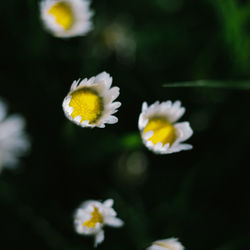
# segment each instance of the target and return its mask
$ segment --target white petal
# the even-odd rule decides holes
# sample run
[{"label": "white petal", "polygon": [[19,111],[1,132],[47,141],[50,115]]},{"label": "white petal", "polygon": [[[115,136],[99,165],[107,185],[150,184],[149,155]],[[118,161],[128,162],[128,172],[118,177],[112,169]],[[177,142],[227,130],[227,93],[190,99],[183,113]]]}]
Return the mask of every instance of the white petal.
[{"label": "white petal", "polygon": [[146,141],[147,140],[152,137],[154,132],[153,131],[149,131],[145,133],[144,132],[143,137]]},{"label": "white petal", "polygon": [[68,108],[69,104],[71,100],[71,96],[68,96],[64,99],[63,106],[65,106],[65,108]]},{"label": "white petal", "polygon": [[102,82],[97,82],[93,83],[93,85],[91,86],[93,89],[94,90],[101,96],[102,96],[104,100],[104,104],[108,103],[110,102],[106,102],[106,99],[105,101],[107,95],[106,92],[106,88],[105,83],[101,81]]},{"label": "white petal", "polygon": [[66,97],[63,102],[63,109],[65,114],[70,120],[74,118],[71,117],[72,111],[73,113],[73,108],[69,106],[69,105],[71,98],[72,97]]},{"label": "white petal", "polygon": [[89,79],[85,78],[82,80],[81,81],[79,80],[80,81],[79,85],[79,87],[87,86],[88,80]]},{"label": "white petal", "polygon": [[17,115],[12,115],[0,123],[0,139],[7,138],[10,140],[14,137],[16,138],[16,135],[19,135],[25,127],[25,121],[21,116]]},{"label": "white petal", "polygon": [[118,118],[114,116],[110,115],[105,121],[106,123],[113,124],[118,122]]},{"label": "white petal", "polygon": [[155,101],[152,105],[149,106],[149,108],[153,109],[159,105],[161,103],[159,101]]},{"label": "white petal", "polygon": [[171,110],[171,114],[170,112],[171,115],[169,117],[169,121],[173,123],[180,119],[181,117],[185,113],[185,109],[184,107],[180,107],[180,103],[178,101],[177,105],[174,105]]},{"label": "white petal", "polygon": [[72,83],[71,87],[71,91],[72,90],[76,89],[80,80],[79,78],[78,80],[76,80]]},{"label": "white petal", "polygon": [[185,150],[190,150],[194,147],[193,146],[189,144],[178,143],[173,145],[172,145],[170,149],[169,147],[168,153],[172,153],[179,152]]},{"label": "white petal", "polygon": [[84,120],[82,123],[82,125],[88,126],[89,125],[89,121],[88,120]]},{"label": "white petal", "polygon": [[121,106],[121,102],[115,102],[111,104],[111,108],[114,109],[116,109],[120,107]]},{"label": "white petal", "polygon": [[172,106],[173,109],[176,109],[180,108],[181,104],[182,103],[178,100],[174,102]]},{"label": "white petal", "polygon": [[177,141],[180,142],[184,141],[191,137],[193,133],[193,131],[191,127],[190,126],[189,122],[180,122],[182,123],[177,123],[173,126],[177,129],[178,137]]},{"label": "white petal", "polygon": [[109,218],[105,218],[105,224],[113,227],[120,227],[124,225],[124,223],[121,219],[114,217],[107,217]]},{"label": "white petal", "polygon": [[74,119],[74,121],[78,124],[79,124],[81,120],[81,116],[76,116]]},{"label": "white petal", "polygon": [[170,146],[170,144],[168,143],[166,144],[162,147],[162,151],[165,152],[167,151]]},{"label": "white petal", "polygon": [[119,110],[117,110],[121,105],[121,103],[119,102],[115,102],[113,103],[108,106],[107,105],[107,110],[109,110],[109,114],[111,115],[117,112]]},{"label": "white petal", "polygon": [[149,120],[143,115],[145,114],[140,114],[139,118],[138,123],[139,130],[143,130],[146,126]]},{"label": "white petal", "polygon": [[158,142],[155,146],[155,150],[157,151],[161,151],[160,150],[163,146],[161,142]]},{"label": "white petal", "polygon": [[103,72],[99,74],[96,76],[96,82],[103,81],[105,83],[106,87],[106,89],[109,89],[112,83],[112,77],[109,76],[111,75],[106,72]]},{"label": "white petal", "polygon": [[5,103],[3,103],[0,99],[0,121],[2,121],[6,116],[7,109]]},{"label": "white petal", "polygon": [[113,206],[114,202],[114,200],[112,199],[106,199],[108,200],[104,201],[104,206],[111,207]]},{"label": "white petal", "polygon": [[147,141],[144,140],[146,146],[151,149],[155,148],[155,145],[151,142],[153,141],[145,140]]},{"label": "white petal", "polygon": [[185,110],[185,108],[184,107],[180,107],[181,104],[180,101],[177,101],[172,104],[172,102],[170,101],[159,103],[159,101],[156,101],[156,102],[149,106],[147,109],[145,108],[142,113],[145,117],[150,118],[150,117],[159,116],[165,117],[169,122],[173,123],[177,120],[184,114]]},{"label": "white petal", "polygon": [[119,87],[112,87],[111,89],[107,91],[107,98],[108,102],[112,102],[113,101],[119,96],[120,92],[120,91]]},{"label": "white petal", "polygon": [[103,242],[104,238],[104,232],[105,231],[101,230],[95,235],[95,242],[94,246],[97,247],[97,245]]},{"label": "white petal", "polygon": [[165,101],[167,102],[163,102],[162,105],[163,109],[166,109],[164,110],[171,108],[172,104],[172,102],[170,101]]},{"label": "white petal", "polygon": [[97,126],[100,128],[105,128],[105,124],[103,123]]},{"label": "white petal", "polygon": [[143,102],[142,107],[142,112],[144,112],[148,109],[148,105],[147,102]]},{"label": "white petal", "polygon": [[[30,146],[30,144],[27,136],[25,132],[24,133],[25,122],[24,118],[19,115],[12,115],[10,116],[5,118],[4,120],[0,121],[0,171],[1,171],[3,167],[7,167],[12,168],[18,163],[19,157],[20,156],[27,152]],[[2,110],[2,117],[6,115],[3,112],[6,112],[6,108],[5,111]],[[4,103],[1,108],[4,109]]]},{"label": "white petal", "polygon": [[87,82],[86,84],[89,86],[93,84],[95,82],[96,78],[97,77],[91,77]]}]

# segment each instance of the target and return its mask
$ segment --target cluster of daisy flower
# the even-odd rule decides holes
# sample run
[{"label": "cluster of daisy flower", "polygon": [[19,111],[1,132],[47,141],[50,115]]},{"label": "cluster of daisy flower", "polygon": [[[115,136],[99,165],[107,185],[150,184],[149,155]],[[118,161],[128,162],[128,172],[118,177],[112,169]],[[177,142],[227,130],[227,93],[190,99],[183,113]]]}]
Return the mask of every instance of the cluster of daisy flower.
[{"label": "cluster of daisy flower", "polygon": [[[115,101],[119,94],[120,89],[117,87],[112,87],[112,78],[107,72],[103,72],[89,79],[86,79],[74,81],[67,96],[64,98],[62,106],[66,117],[74,123],[82,127],[95,127],[104,128],[106,124],[113,124],[119,122],[115,115],[122,103]],[[145,146],[154,153],[163,154],[168,154],[185,150],[190,150],[192,146],[183,142],[190,138],[193,132],[188,122],[177,122],[185,112],[185,108],[181,106],[181,102],[177,101],[173,102],[169,101],[161,102],[157,101],[150,106],[144,101],[138,121],[138,125],[142,140]],[[54,36],[64,38],[84,35],[91,30],[92,26],[91,19],[93,13],[89,8],[89,1],[85,0],[43,0],[41,3],[41,17],[47,30],[51,32]],[[74,222],[76,233],[95,236],[95,247],[104,240],[104,226],[121,227],[124,223],[121,219],[117,218],[115,210],[112,208],[114,203],[111,198],[103,202],[93,200],[89,200],[82,203],[76,211],[74,215]],[[20,156],[29,149],[29,142],[24,131],[24,120],[20,116],[14,115],[6,118],[6,108],[3,102],[0,100],[0,172],[3,165],[10,166],[15,164]],[[174,238],[155,241],[147,250],[184,250],[182,244]]]},{"label": "cluster of daisy flower", "polygon": [[[95,127],[104,128],[106,124],[112,124],[118,122],[118,119],[112,114],[116,113],[121,104],[121,103],[114,100],[119,96],[119,87],[111,87],[112,79],[108,73],[103,72],[89,79],[78,80],[73,82],[69,92],[63,102],[63,109],[67,118],[76,124],[82,127]],[[190,138],[193,132],[190,126],[189,122],[177,122],[185,112],[185,108],[181,106],[181,101],[172,102],[170,101],[162,102],[157,101],[149,106],[145,101],[142,105],[142,110],[139,116],[138,125],[143,142],[147,148],[155,153],[166,154],[192,149],[192,145],[184,143],[183,142]]]},{"label": "cluster of daisy flower", "polygon": [[[114,100],[119,96],[119,87],[111,87],[112,83],[112,78],[107,72],[103,72],[89,79],[78,80],[73,82],[69,92],[63,102],[63,109],[66,117],[74,123],[82,127],[95,127],[104,128],[106,124],[113,124],[119,122],[115,115],[121,103]],[[183,142],[189,138],[193,132],[188,122],[177,122],[185,112],[185,108],[181,106],[181,101],[172,102],[168,101],[160,103],[158,101],[149,106],[145,101],[142,105],[142,110],[139,118],[138,125],[143,142],[147,148],[155,153],[166,154],[192,149],[192,146]],[[89,8],[89,2],[85,0],[43,0],[41,3],[41,16],[45,26],[51,33],[57,37],[70,37],[84,35],[91,30],[92,26],[90,19],[94,13]],[[116,217],[116,213],[113,208],[113,200],[109,199],[102,203],[98,201],[91,200],[83,202],[76,212],[74,218],[75,229],[79,234],[88,235],[93,235],[95,238],[95,247],[104,240],[104,234],[103,227],[107,225],[115,227],[121,227],[124,222]],[[182,250],[185,248],[174,238],[154,242],[147,250],[158,250],[162,249],[175,250]]]},{"label": "cluster of daisy flower", "polygon": [[[69,92],[65,98],[62,105],[66,117],[74,123],[82,127],[88,127],[93,128],[95,127],[104,128],[106,124],[112,124],[118,122],[118,118],[113,115],[122,104],[114,100],[119,96],[119,87],[111,87],[112,83],[112,78],[107,72],[103,72],[89,79],[78,80],[73,82]],[[146,101],[142,105],[142,110],[138,121],[138,125],[142,139],[147,148],[155,153],[166,154],[192,149],[192,146],[183,142],[189,138],[193,132],[188,122],[177,122],[184,113],[185,109],[179,101],[172,102],[168,101],[160,103],[158,101],[148,107]],[[84,202],[76,211],[74,219],[76,233],[87,235],[93,235],[95,238],[95,247],[104,240],[104,234],[103,227],[107,225],[115,227],[121,227],[124,222],[116,217],[116,213],[112,207],[114,201],[110,199],[102,203],[98,201],[89,200]],[[172,250],[184,250],[184,248],[178,240],[174,238],[160,240],[153,243],[147,250],[161,250],[165,249]]]}]

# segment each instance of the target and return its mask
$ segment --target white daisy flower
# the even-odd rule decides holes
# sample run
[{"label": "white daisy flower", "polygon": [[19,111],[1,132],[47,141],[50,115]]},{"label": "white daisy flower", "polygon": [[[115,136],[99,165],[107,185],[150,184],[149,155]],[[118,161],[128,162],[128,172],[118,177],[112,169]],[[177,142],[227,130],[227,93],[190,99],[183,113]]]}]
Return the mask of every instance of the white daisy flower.
[{"label": "white daisy flower", "polygon": [[80,207],[76,211],[74,218],[74,223],[76,232],[80,234],[87,235],[93,235],[95,238],[95,246],[101,243],[104,239],[104,232],[103,227],[106,225],[113,227],[120,227],[124,224],[122,220],[116,217],[116,213],[112,207],[113,205],[113,199],[108,199],[102,203],[98,201],[93,200],[89,200],[82,203]]},{"label": "white daisy flower", "polygon": [[43,21],[46,28],[53,34],[57,37],[61,37],[65,38],[84,35],[91,30],[92,26],[90,19],[94,13],[89,9],[89,0],[42,0],[40,7],[41,11],[41,17]]},{"label": "white daisy flower", "polygon": [[184,248],[182,244],[177,240],[179,239],[173,238],[168,238],[170,239],[159,240],[154,242],[147,250],[184,250]]},{"label": "white daisy flower", "polygon": [[24,119],[18,115],[12,115],[7,117],[7,109],[5,104],[0,100],[0,173],[5,166],[10,168],[15,166],[18,162],[18,158],[22,155],[28,150],[30,145],[26,135],[24,131],[25,123]]},{"label": "white daisy flower", "polygon": [[94,77],[90,78],[89,80],[86,78],[82,80],[74,81],[71,87],[70,91],[66,97],[63,102],[63,109],[67,118],[71,120],[78,125],[84,127],[96,127],[105,128],[105,123],[112,124],[118,122],[118,118],[112,115],[117,112],[117,108],[119,108],[121,104],[120,102],[113,102],[119,95],[119,87],[111,87],[112,82],[112,78],[108,73],[104,72]]},{"label": "white daisy flower", "polygon": [[145,101],[142,106],[142,111],[139,117],[138,125],[140,130],[143,141],[146,146],[155,153],[166,154],[192,149],[192,145],[181,143],[188,139],[193,133],[193,132],[188,122],[175,123],[185,112],[185,108],[181,106],[181,101],[176,101],[173,103],[170,101],[160,103],[158,101],[148,107]]}]

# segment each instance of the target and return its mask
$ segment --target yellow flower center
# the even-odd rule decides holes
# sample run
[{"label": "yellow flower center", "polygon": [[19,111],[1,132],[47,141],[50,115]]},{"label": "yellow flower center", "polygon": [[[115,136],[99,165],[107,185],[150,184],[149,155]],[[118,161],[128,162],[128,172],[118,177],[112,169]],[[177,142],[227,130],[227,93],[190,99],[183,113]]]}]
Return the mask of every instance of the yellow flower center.
[{"label": "yellow flower center", "polygon": [[94,211],[91,213],[91,217],[90,220],[85,221],[83,224],[83,226],[90,228],[91,228],[95,227],[96,223],[101,223],[103,222],[103,218],[98,209],[99,208],[94,207]]},{"label": "yellow flower center", "polygon": [[97,93],[92,90],[88,88],[82,88],[71,93],[71,100],[69,104],[69,106],[73,108],[73,111],[71,115],[73,119],[78,116],[81,116],[81,122],[88,120],[90,124],[92,124],[97,120],[101,113],[103,109],[102,99],[99,97]]},{"label": "yellow flower center", "polygon": [[56,21],[58,25],[62,26],[65,30],[68,30],[71,26],[73,22],[73,14],[71,6],[68,3],[64,2],[59,2],[55,4],[49,9],[48,13],[54,16]]},{"label": "yellow flower center", "polygon": [[147,140],[151,141],[154,144],[161,142],[163,146],[164,145],[168,143],[171,145],[173,144],[176,139],[176,132],[174,126],[164,118],[151,118],[148,122],[143,132],[144,134],[150,131],[153,131],[153,135]]}]

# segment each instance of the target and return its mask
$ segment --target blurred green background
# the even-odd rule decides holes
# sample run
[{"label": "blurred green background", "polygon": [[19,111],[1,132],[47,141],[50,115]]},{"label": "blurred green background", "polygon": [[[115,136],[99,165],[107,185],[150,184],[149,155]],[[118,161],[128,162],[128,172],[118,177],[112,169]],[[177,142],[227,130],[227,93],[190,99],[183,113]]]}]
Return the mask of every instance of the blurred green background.
[{"label": "blurred green background", "polygon": [[[0,209],[1,249],[43,250],[48,249],[69,250],[93,249],[93,239],[76,234],[73,227],[73,212],[83,200],[114,198],[118,216],[126,222],[122,229],[105,228],[105,242],[97,248],[110,250],[145,249],[154,240],[177,236],[188,250],[250,250],[250,210],[249,173],[250,125],[249,110],[250,104],[249,91],[229,88],[164,88],[162,84],[205,79],[234,82],[234,86],[250,77],[250,0],[133,0],[123,1],[111,0],[93,1],[91,7],[95,13],[93,18],[94,30],[84,37],[69,39],[56,39],[45,31],[40,20],[39,2],[31,0],[9,0],[1,2],[1,52],[0,95],[8,101],[10,113],[21,113],[27,120],[27,130],[32,140],[32,148],[28,156],[23,158],[20,165],[14,170],[4,170],[0,177]],[[96,75],[105,70],[113,76],[113,84],[120,87],[121,93],[118,99],[123,103],[117,114],[119,122],[104,129],[84,129],[73,124],[64,117],[61,104],[73,80]],[[157,100],[163,101],[180,99],[187,110],[181,121],[189,120],[195,133],[189,142],[194,145],[194,150],[168,155],[154,155],[141,144],[137,124],[142,102],[146,101],[150,104]]]}]

